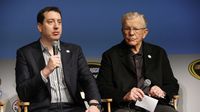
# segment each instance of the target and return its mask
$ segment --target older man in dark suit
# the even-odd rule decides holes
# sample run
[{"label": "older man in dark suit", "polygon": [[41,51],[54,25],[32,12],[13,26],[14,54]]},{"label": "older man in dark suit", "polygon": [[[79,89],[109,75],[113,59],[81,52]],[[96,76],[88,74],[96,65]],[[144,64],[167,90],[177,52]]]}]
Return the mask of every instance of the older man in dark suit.
[{"label": "older man in dark suit", "polygon": [[[29,108],[30,112],[99,112],[100,97],[95,80],[90,72],[85,58],[80,47],[78,45],[67,43],[60,41],[60,39],[62,32],[62,19],[60,10],[56,7],[46,7],[40,11],[37,16],[38,28],[41,35],[39,40],[23,47],[17,50],[16,69],[16,87],[18,95],[21,100],[30,102]],[[84,102],[81,98],[80,93],[81,89],[85,92],[86,98],[90,105],[88,109],[85,109]]]},{"label": "older man in dark suit", "polygon": [[[103,98],[113,98],[113,110],[116,112],[146,112],[146,110],[135,106],[135,101],[140,100],[144,97],[145,93],[150,96],[158,99],[159,102],[154,112],[175,112],[175,109],[167,105],[174,94],[175,96],[178,92],[179,86],[176,79],[173,74],[170,65],[167,55],[164,49],[160,47],[143,41],[148,33],[147,24],[145,19],[143,15],[137,12],[128,12],[123,16],[122,21],[122,31],[124,39],[121,43],[114,46],[105,52],[103,54],[101,65],[100,72],[97,78],[97,82],[100,90],[100,92]],[[152,83],[149,87],[147,87],[143,90],[141,89],[143,85],[145,79],[150,79]]]}]

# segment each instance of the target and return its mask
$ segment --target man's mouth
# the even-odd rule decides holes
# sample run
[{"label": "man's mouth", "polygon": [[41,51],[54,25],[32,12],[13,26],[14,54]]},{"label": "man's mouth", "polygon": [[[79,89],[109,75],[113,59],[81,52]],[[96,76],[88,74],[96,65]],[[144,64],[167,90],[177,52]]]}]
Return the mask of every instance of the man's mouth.
[{"label": "man's mouth", "polygon": [[132,41],[136,39],[132,36],[131,36],[127,38]]},{"label": "man's mouth", "polygon": [[55,36],[59,35],[59,32],[53,32],[54,37]]}]

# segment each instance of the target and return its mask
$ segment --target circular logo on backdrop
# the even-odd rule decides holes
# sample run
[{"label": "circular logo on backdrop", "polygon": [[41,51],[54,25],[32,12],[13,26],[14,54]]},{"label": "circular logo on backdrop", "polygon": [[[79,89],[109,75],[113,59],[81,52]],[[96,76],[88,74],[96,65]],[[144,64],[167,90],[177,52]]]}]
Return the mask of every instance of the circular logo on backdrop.
[{"label": "circular logo on backdrop", "polygon": [[188,68],[191,75],[196,78],[200,80],[200,59],[199,59],[197,60],[196,60],[191,63],[190,63]]},{"label": "circular logo on backdrop", "polygon": [[18,104],[19,100],[15,100],[12,105],[12,109],[14,112],[18,112]]}]

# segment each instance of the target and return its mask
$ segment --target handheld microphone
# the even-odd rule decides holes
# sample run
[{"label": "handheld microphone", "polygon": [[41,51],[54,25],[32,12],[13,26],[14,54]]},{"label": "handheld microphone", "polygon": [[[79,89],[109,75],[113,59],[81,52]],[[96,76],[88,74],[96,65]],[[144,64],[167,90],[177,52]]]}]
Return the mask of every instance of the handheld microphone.
[{"label": "handheld microphone", "polygon": [[[56,68],[56,73],[58,85],[58,87],[59,99],[58,97],[59,101],[58,101],[60,108],[61,112],[63,112],[62,102],[61,104],[62,101],[60,100],[62,99],[60,87],[59,73],[57,66]],[[56,55],[58,54],[58,41],[53,41],[52,44],[53,50],[53,54]]]},{"label": "handheld microphone", "polygon": [[53,49],[53,54],[56,55],[58,54],[58,41],[53,41],[52,45]]},{"label": "handheld microphone", "polygon": [[147,87],[151,85],[151,80],[149,79],[145,79],[145,80],[142,86],[141,87],[142,91],[143,90]]},{"label": "handheld microphone", "polygon": [[[151,84],[151,80],[149,79],[145,79],[143,85],[139,88],[144,91],[144,89],[150,86]],[[133,100],[132,99],[130,103],[129,101],[128,108],[131,109],[132,107],[132,103],[135,107],[135,101]],[[141,101],[143,99],[138,99]]]}]

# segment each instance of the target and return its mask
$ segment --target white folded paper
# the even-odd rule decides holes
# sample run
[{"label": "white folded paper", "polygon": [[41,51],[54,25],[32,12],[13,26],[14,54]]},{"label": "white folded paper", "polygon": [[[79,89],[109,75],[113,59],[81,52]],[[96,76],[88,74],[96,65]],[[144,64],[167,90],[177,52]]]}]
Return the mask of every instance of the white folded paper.
[{"label": "white folded paper", "polygon": [[145,95],[143,99],[141,101],[137,100],[135,105],[143,108],[151,112],[155,112],[154,111],[158,102],[158,100],[153,98],[146,95]]}]

